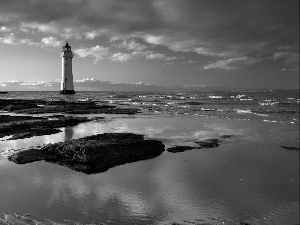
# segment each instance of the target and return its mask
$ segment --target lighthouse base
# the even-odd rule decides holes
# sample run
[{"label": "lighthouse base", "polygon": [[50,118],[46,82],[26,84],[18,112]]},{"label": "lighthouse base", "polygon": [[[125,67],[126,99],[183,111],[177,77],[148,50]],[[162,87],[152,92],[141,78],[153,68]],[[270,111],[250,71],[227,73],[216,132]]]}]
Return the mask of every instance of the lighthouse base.
[{"label": "lighthouse base", "polygon": [[62,90],[61,89],[60,94],[75,94],[75,91],[73,90]]}]

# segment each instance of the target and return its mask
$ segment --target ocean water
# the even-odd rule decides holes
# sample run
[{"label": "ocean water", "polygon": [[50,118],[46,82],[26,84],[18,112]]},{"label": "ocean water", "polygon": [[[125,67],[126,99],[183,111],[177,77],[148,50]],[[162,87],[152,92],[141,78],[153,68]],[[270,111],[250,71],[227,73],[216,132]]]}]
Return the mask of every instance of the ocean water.
[{"label": "ocean water", "polygon": [[126,92],[77,92],[76,95],[67,96],[61,95],[57,92],[11,92],[8,94],[0,96],[0,98],[13,99],[17,98],[26,99],[41,99],[54,100],[66,99],[70,101],[94,101],[100,104],[111,104],[125,107],[128,106],[139,108],[143,114],[179,114],[201,116],[216,117],[230,119],[257,120],[267,122],[281,122],[295,124],[299,124],[299,110],[300,100],[299,91],[249,91],[243,92],[223,91],[209,92],[189,92],[185,93],[181,92],[167,93]]},{"label": "ocean water", "polygon": [[[11,141],[0,141],[0,211],[12,215],[16,212],[23,214],[30,213],[33,219],[47,223],[46,219],[59,223],[68,224],[72,221],[87,224],[237,224],[244,222],[251,224],[299,224],[299,151],[289,151],[279,146],[299,147],[299,92],[250,92],[160,93],[143,93],[83,92],[72,96],[68,96],[68,100],[94,101],[98,104],[113,104],[122,107],[134,106],[140,109],[141,113],[136,115],[88,115],[92,116],[105,116],[106,120],[81,124],[74,127],[61,128],[62,132],[56,134]],[[104,132],[131,132],[144,134],[147,139],[159,139],[168,147],[175,145],[190,145],[197,141],[229,135],[233,137],[223,140],[218,148],[206,149],[197,149],[180,153],[165,152],[156,158],[114,167],[105,172],[89,175],[74,171],[66,167],[42,161],[24,165],[17,165],[7,160],[8,155],[29,147],[52,143]],[[0,98],[37,98],[58,100],[65,97],[54,92],[46,93],[28,92],[24,93],[14,92]]]}]

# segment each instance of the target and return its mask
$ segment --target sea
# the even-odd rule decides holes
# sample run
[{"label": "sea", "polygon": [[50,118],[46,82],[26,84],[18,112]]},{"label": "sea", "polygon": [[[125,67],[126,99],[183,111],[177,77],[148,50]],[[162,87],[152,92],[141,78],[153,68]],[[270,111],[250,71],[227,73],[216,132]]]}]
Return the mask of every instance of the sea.
[{"label": "sea", "polygon": [[[42,99],[54,101],[64,100],[71,101],[92,101],[99,105],[109,105],[126,108],[137,108],[140,112],[134,115],[112,114],[66,115],[70,116],[105,117],[105,119],[85,123],[72,127],[61,128],[61,133],[16,140],[0,139],[0,212],[12,215],[16,213],[30,215],[34,220],[47,224],[76,224],[174,224],[299,224],[299,106],[300,102],[299,91],[270,91],[216,91],[182,92],[78,92],[74,95],[61,95],[56,92],[12,92],[0,95],[0,99]],[[15,152],[30,148],[105,132],[131,132],[145,135],[146,139],[161,140],[167,148],[178,145],[192,145],[197,141],[228,136],[217,148],[192,150],[178,153],[165,152],[161,155],[153,159],[117,166],[101,173],[87,174],[75,171],[63,166],[42,161],[24,165],[17,165],[7,160],[7,157]],[[15,114],[1,111],[0,114]]]}]

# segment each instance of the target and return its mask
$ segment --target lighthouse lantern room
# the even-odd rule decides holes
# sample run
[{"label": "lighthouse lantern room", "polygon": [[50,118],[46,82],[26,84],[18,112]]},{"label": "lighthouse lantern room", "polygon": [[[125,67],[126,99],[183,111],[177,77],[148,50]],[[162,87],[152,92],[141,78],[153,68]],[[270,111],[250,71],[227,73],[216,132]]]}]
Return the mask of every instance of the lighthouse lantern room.
[{"label": "lighthouse lantern room", "polygon": [[73,82],[72,65],[73,51],[72,53],[71,47],[67,42],[63,48],[61,56],[62,58],[62,73],[61,88],[60,93],[63,94],[75,94]]}]

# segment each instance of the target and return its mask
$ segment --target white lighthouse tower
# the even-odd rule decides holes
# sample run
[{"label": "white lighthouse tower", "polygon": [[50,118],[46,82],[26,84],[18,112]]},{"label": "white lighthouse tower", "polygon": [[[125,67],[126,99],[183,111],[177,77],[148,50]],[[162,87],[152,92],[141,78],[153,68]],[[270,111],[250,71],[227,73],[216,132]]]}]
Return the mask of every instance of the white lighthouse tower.
[{"label": "white lighthouse tower", "polygon": [[63,46],[62,55],[61,53],[62,61],[62,73],[61,88],[60,93],[63,94],[75,94],[73,82],[72,65],[73,51],[72,53],[71,47],[67,42],[65,46]]}]

